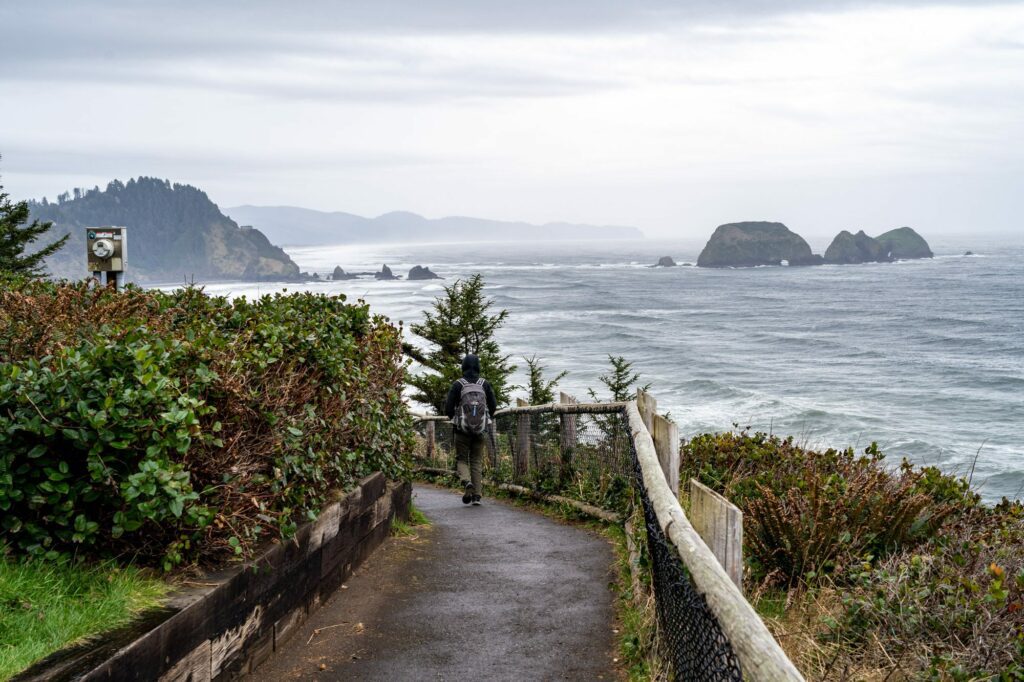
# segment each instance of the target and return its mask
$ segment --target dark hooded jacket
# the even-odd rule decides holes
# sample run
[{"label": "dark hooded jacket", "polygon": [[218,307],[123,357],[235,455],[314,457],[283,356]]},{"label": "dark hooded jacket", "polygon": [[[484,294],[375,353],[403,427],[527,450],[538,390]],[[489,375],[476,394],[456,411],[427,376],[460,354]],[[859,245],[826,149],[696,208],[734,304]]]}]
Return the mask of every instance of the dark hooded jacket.
[{"label": "dark hooded jacket", "polygon": [[[445,413],[450,419],[454,417],[460,403],[462,392],[462,384],[459,380],[452,384],[447,396],[445,408]],[[462,363],[463,378],[472,383],[476,382],[480,377],[480,362],[478,356],[470,354],[465,357]],[[489,414],[493,417],[497,409],[496,398],[492,388],[485,379],[483,385]]]}]

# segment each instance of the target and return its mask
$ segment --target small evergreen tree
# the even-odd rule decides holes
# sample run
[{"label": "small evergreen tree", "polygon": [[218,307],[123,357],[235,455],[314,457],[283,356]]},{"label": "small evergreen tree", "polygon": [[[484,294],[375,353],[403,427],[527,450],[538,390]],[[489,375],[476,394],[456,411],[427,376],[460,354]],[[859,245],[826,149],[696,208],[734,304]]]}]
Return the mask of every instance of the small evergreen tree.
[{"label": "small evergreen tree", "polygon": [[425,353],[406,345],[406,352],[421,364],[427,371],[409,377],[409,382],[416,391],[411,398],[435,409],[439,415],[443,413],[444,403],[451,384],[461,376],[461,361],[466,354],[476,354],[480,359],[483,377],[492,385],[499,406],[507,404],[511,387],[509,380],[516,367],[509,364],[509,355],[502,355],[494,334],[506,321],[509,312],[502,310],[492,313],[493,301],[483,295],[484,280],[478,273],[465,280],[459,280],[444,288],[445,294],[435,300],[433,310],[426,311],[423,322],[410,325],[411,331],[426,340],[431,346]]},{"label": "small evergreen tree", "polygon": [[527,363],[528,373],[528,383],[527,388],[529,392],[528,400],[531,405],[539,405],[555,402],[555,387],[564,377],[568,375],[568,371],[562,371],[550,380],[546,380],[543,373],[547,369],[536,356],[522,358]]},{"label": "small evergreen tree", "polygon": [[25,248],[42,236],[52,228],[53,223],[34,220],[29,224],[29,202],[10,202],[9,196],[0,185],[0,272],[37,278],[44,276],[44,259],[61,249],[69,237],[67,235],[32,254],[25,254]]},{"label": "small evergreen tree", "polygon": [[[608,359],[611,366],[609,373],[598,377],[600,382],[606,387],[611,394],[610,401],[615,402],[621,402],[631,400],[635,396],[637,388],[646,391],[651,385],[636,386],[641,376],[639,372],[633,371],[633,363],[628,361],[622,356],[615,356],[609,355]],[[595,400],[601,400],[593,389],[588,389],[590,396]]]}]

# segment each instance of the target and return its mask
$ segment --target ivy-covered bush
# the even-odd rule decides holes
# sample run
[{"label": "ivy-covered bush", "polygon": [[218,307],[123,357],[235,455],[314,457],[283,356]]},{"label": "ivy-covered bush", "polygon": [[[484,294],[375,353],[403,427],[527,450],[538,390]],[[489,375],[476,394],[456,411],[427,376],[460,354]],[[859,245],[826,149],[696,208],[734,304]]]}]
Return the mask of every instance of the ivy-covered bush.
[{"label": "ivy-covered bush", "polygon": [[173,292],[91,289],[81,283],[0,282],[0,544],[15,552],[38,556],[131,554],[169,566],[198,558],[213,561],[248,552],[259,540],[273,534],[288,537],[302,521],[314,518],[333,492],[378,469],[390,477],[405,476],[413,429],[402,398],[403,368],[400,332],[362,303],[348,305],[343,298],[303,293],[269,295],[253,301],[208,296],[194,287]]}]

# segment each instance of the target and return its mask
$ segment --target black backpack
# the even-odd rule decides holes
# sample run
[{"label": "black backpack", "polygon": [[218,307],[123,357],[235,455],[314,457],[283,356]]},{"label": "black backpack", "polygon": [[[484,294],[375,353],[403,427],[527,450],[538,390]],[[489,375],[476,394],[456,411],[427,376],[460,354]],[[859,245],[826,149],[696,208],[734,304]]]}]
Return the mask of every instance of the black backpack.
[{"label": "black backpack", "polygon": [[486,393],[484,389],[484,381],[481,377],[474,384],[463,378],[459,378],[462,388],[460,402],[454,418],[455,427],[464,433],[480,435],[486,432],[490,419],[487,408]]}]

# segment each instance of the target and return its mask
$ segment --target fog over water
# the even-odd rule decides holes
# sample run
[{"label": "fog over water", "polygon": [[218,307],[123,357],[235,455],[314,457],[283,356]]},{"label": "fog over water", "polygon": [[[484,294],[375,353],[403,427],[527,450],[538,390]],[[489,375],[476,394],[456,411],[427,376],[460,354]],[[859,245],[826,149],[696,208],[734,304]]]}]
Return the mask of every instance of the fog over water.
[{"label": "fog over water", "polygon": [[[537,354],[553,372],[569,370],[563,389],[582,397],[607,367],[607,354],[623,355],[633,361],[664,410],[669,410],[685,435],[731,428],[733,423],[790,435],[807,444],[864,447],[875,439],[894,465],[901,457],[967,474],[977,453],[974,481],[988,500],[1022,495],[1024,474],[1024,244],[987,243],[967,238],[931,243],[937,258],[888,264],[724,270],[646,267],[665,254],[681,262],[694,262],[702,244],[647,241],[561,244],[538,246],[508,244],[297,248],[289,251],[303,269],[325,273],[340,265],[347,271],[378,270],[383,262],[403,276],[413,264],[428,265],[449,282],[479,271],[486,277],[488,295],[511,315],[499,341],[515,357]],[[377,312],[407,323],[418,320],[443,288],[441,282],[359,280],[302,285],[222,283],[206,286],[210,294],[253,295],[298,287],[366,299]]]}]

